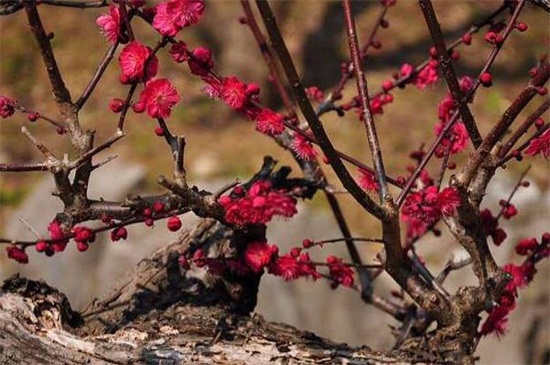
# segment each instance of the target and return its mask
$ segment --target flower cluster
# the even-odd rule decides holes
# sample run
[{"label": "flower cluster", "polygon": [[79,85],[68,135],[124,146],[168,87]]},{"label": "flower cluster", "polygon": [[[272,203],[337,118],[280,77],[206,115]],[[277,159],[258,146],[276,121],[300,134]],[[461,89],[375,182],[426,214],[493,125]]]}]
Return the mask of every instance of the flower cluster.
[{"label": "flower cluster", "polygon": [[312,145],[305,137],[298,133],[294,133],[294,140],[292,146],[293,150],[299,158],[305,161],[311,161],[316,158],[318,154],[316,150],[314,149]]},{"label": "flower cluster", "polygon": [[503,41],[503,35],[501,34],[502,30],[504,30],[506,26],[507,25],[503,22],[498,22],[491,25],[489,29],[484,36],[485,41],[491,44],[496,45],[500,45]]},{"label": "flower cluster", "polygon": [[[464,125],[461,120],[456,120],[441,142],[438,146],[435,153],[437,157],[444,157],[449,150],[450,154],[455,154],[461,151],[466,147],[469,137],[469,135]],[[438,117],[440,122],[435,125],[435,134],[440,135],[455,113],[456,112],[455,101],[450,93],[447,93],[444,99],[440,103],[438,107]],[[463,77],[459,82],[460,88],[463,93],[468,92],[473,86],[474,82],[472,78],[468,77]]]},{"label": "flower cluster", "polygon": [[[260,89],[258,85],[254,83],[246,84],[234,76],[225,77],[221,79],[207,75],[202,77],[204,81],[208,84],[204,91],[211,97],[222,100],[226,104],[232,109],[238,112],[247,118],[256,121],[256,128],[259,132],[269,136],[276,136],[280,134],[285,130],[284,119],[283,115],[275,112],[270,109],[259,106],[259,97]],[[191,68],[190,59],[189,62]]]},{"label": "flower cluster", "polygon": [[244,112],[249,103],[259,94],[259,86],[253,83],[249,84],[242,83],[236,76],[231,76],[220,79],[222,80],[212,77],[203,78],[209,85],[205,88],[205,92],[212,97],[220,99],[225,102],[228,106],[234,110]]},{"label": "flower cluster", "polygon": [[287,254],[276,258],[268,267],[268,272],[273,275],[282,277],[284,280],[288,281],[297,279],[301,277],[308,277],[315,280],[321,277],[319,273],[318,273],[307,252],[301,252],[299,248],[295,248]]},{"label": "flower cluster", "polygon": [[547,160],[550,156],[550,129],[545,131],[545,132],[537,138],[531,140],[528,146],[525,151],[526,154],[534,156],[539,155],[543,156]]},{"label": "flower cluster", "polygon": [[156,10],[152,25],[157,30],[163,35],[172,37],[176,35],[181,29],[198,23],[203,14],[205,6],[203,0],[170,0],[156,5]]},{"label": "flower cluster", "polygon": [[349,266],[342,263],[342,259],[337,258],[331,255],[332,256],[327,257],[327,262],[329,270],[329,275],[333,282],[333,286],[342,285],[348,287],[352,287],[354,283],[354,274],[352,270]]},{"label": "flower cluster", "polygon": [[6,246],[6,251],[8,258],[12,259],[22,264],[27,264],[28,262],[28,256],[24,249],[20,248],[16,246],[8,246],[7,248]]},{"label": "flower cluster", "polygon": [[[431,59],[428,64],[411,78],[410,83],[414,84],[418,89],[422,90],[431,85],[437,82],[439,78],[437,72],[438,63],[436,59]],[[400,77],[407,77],[411,76],[415,71],[415,67],[407,63],[402,65],[400,72]]]},{"label": "flower cluster", "polygon": [[[479,334],[483,336],[494,333],[499,337],[505,334],[510,313],[516,308],[516,300],[518,296],[518,289],[524,288],[533,280],[536,273],[535,260],[526,260],[523,264],[519,265],[509,264],[504,266],[504,271],[509,275],[510,279],[507,284],[504,291],[497,304],[489,313],[487,318],[479,330]],[[550,234],[546,243],[545,251],[548,256],[548,243],[550,240]]]},{"label": "flower cluster", "polygon": [[379,188],[379,186],[373,173],[369,171],[363,169],[359,169],[359,176],[358,183],[360,187],[367,191],[372,192],[378,192]]},{"label": "flower cluster", "polygon": [[550,257],[550,233],[547,232],[542,235],[540,242],[535,238],[531,238],[520,240],[520,242],[516,245],[515,250],[518,255],[525,256],[533,256],[539,258]]},{"label": "flower cluster", "polygon": [[490,311],[488,317],[479,330],[480,335],[484,336],[491,333],[495,333],[499,337],[503,335],[507,329],[507,325],[509,314],[516,308],[516,300],[518,296],[518,290],[525,287],[532,282],[537,271],[535,265],[542,259],[550,256],[550,233],[546,232],[542,236],[539,243],[536,238],[530,238],[521,240],[516,246],[516,251],[519,255],[527,257],[521,265],[508,264],[504,266],[504,271],[509,275],[509,280],[502,295],[499,300],[497,305]]},{"label": "flower cluster", "polygon": [[316,86],[312,86],[305,89],[308,99],[309,99],[318,103],[324,102],[323,101],[325,97],[324,94],[322,90]]},{"label": "flower cluster", "polygon": [[451,187],[448,187],[439,192],[436,186],[429,186],[419,191],[412,193],[406,198],[402,208],[401,216],[408,226],[408,236],[415,239],[425,233],[428,227],[443,216],[449,216],[455,213],[460,204],[460,199],[457,190]]},{"label": "flower cluster", "polygon": [[[67,236],[63,230],[61,225],[59,221],[54,219],[53,221],[49,223],[48,228],[50,238],[55,241],[52,243],[50,248],[55,252],[60,252],[64,251],[69,240],[66,236]],[[48,254],[47,250],[45,254]]]},{"label": "flower cluster", "polygon": [[95,234],[92,230],[87,227],[83,226],[76,226],[78,227],[73,227],[74,239],[76,243],[77,249],[81,252],[85,252],[89,247],[89,243],[95,242]]},{"label": "flower cluster", "polygon": [[248,245],[245,251],[244,256],[245,263],[255,272],[259,272],[271,262],[273,256],[278,254],[278,247],[275,245],[270,245],[264,242],[255,242]]},{"label": "flower cluster", "polygon": [[12,100],[4,96],[0,96],[0,116],[5,119],[13,115],[15,111],[14,106],[15,102]]},{"label": "flower cluster", "polygon": [[225,210],[225,220],[229,223],[238,225],[257,224],[264,224],[268,222],[275,216],[291,217],[297,213],[296,206],[296,200],[285,192],[280,190],[274,190],[269,181],[261,180],[254,183],[246,193],[242,187],[236,187],[230,196],[224,196],[219,199],[219,202]]},{"label": "flower cluster", "polygon": [[506,219],[510,219],[518,214],[517,208],[511,203],[505,200],[501,200],[500,199],[499,204],[502,208],[502,216]]},{"label": "flower cluster", "polygon": [[383,114],[383,107],[387,104],[388,104],[392,103],[394,99],[392,94],[388,93],[378,95],[372,98],[369,103],[370,108],[372,113],[375,114]]},{"label": "flower cluster", "polygon": [[[195,251],[190,261],[187,257],[180,257],[180,263],[185,269],[189,269],[191,262],[198,267],[206,267],[211,271],[221,273],[227,268],[241,275],[252,272],[256,273],[260,273],[266,270],[269,274],[283,278],[286,281],[291,281],[300,278],[310,278],[314,280],[321,278],[321,274],[317,271],[316,267],[318,263],[313,262],[307,252],[303,252],[301,248],[296,247],[290,250],[287,254],[279,255],[277,246],[263,241],[249,243],[245,251],[243,261],[232,259],[213,259],[205,257],[204,253],[200,250]],[[352,269],[339,258],[330,255],[325,262],[329,270],[328,277],[332,280],[334,288],[340,285],[351,287],[354,285],[354,274]]]},{"label": "flower cluster", "polygon": [[128,236],[128,233],[126,228],[124,227],[118,227],[120,228],[115,228],[112,232],[111,230],[110,237],[113,242],[115,242],[121,240],[126,240]]}]

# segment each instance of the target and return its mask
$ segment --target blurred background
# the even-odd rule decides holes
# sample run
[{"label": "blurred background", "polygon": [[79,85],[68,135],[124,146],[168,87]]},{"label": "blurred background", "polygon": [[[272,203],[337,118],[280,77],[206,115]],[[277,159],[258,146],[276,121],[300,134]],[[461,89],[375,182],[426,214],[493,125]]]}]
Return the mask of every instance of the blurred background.
[{"label": "blurred background", "polygon": [[[236,178],[247,180],[260,166],[264,155],[270,155],[299,172],[291,157],[268,138],[254,131],[254,126],[221,103],[211,100],[202,91],[203,83],[189,74],[185,65],[174,64],[167,52],[160,52],[160,76],[172,80],[183,98],[168,121],[172,131],[187,138],[186,165],[191,183],[210,191]],[[392,347],[392,337],[388,326],[397,325],[387,316],[362,302],[357,292],[344,288],[333,290],[324,281],[287,283],[267,275],[263,280],[257,312],[274,321],[285,322],[335,340],[382,350]],[[16,265],[0,253],[0,280],[17,272],[44,280],[66,292],[74,307],[80,308],[92,298],[106,292],[118,278],[149,253],[177,238],[160,220],[153,229],[142,226],[129,227],[128,241],[113,243],[104,235],[83,255],[71,246],[63,254],[48,258],[31,252],[29,265]],[[306,86],[316,86],[327,92],[340,80],[340,63],[349,58],[340,2],[302,0],[273,2],[279,24]],[[208,1],[205,15],[198,26],[184,29],[178,36],[192,48],[203,45],[213,49],[217,73],[262,85],[262,103],[279,110],[282,105],[267,78],[267,70],[250,30],[238,21],[243,14],[238,1]],[[154,135],[155,123],[147,117],[130,112],[125,127],[126,137],[100,156],[118,155],[116,159],[93,173],[90,197],[121,200],[129,193],[152,193],[162,191],[156,184],[158,174],[171,175],[172,159],[164,140]],[[549,49],[549,17],[545,12],[528,4],[520,19],[530,27],[525,33],[513,32],[492,69],[494,87],[480,89],[471,108],[484,135],[528,81],[527,71]],[[392,176],[405,175],[410,152],[431,139],[437,119],[437,105],[447,92],[443,81],[422,91],[412,87],[392,92],[395,99],[376,120],[387,169]],[[0,18],[0,94],[17,100],[25,107],[55,118],[58,114],[36,44],[29,31],[24,12]],[[74,100],[82,92],[109,46],[94,21],[108,9],[84,10],[43,6],[39,8],[46,30],[55,33],[52,43],[61,72]],[[378,32],[381,49],[372,49],[365,66],[370,90],[375,91],[405,63],[417,64],[425,60],[432,43],[416,1],[401,1],[385,16],[391,26]],[[51,194],[54,185],[47,173],[0,174],[0,237],[35,239],[19,219],[24,219],[42,234],[62,205]],[[520,364],[532,338],[541,338],[549,349],[549,266],[542,264],[535,282],[521,294],[519,308],[511,315],[511,333],[499,341],[496,337],[486,338],[480,345],[481,364]],[[520,238],[539,236],[548,228],[550,200],[548,161],[529,157],[531,188],[521,189],[514,200],[521,215],[503,223],[510,237],[494,253],[500,265],[514,260],[513,248]],[[23,124],[58,156],[72,153],[68,139],[60,136],[42,121],[31,123],[20,113],[0,122],[0,162],[19,163],[39,162],[42,156],[19,132]],[[321,195],[300,205],[298,216],[288,221],[277,221],[268,228],[269,242],[279,244],[282,252],[301,243],[304,238],[329,239],[340,234]],[[125,97],[127,88],[118,82],[118,64],[113,62],[79,116],[83,127],[97,130],[96,141],[103,141],[114,133],[119,116],[108,111],[109,100]],[[435,6],[448,42],[457,38],[474,23],[500,6],[501,2],[436,1]],[[337,148],[364,161],[370,161],[363,129],[353,112],[341,118],[330,112],[322,120]],[[451,255],[461,252],[446,234],[439,238],[427,236],[418,246],[433,272],[438,272]],[[490,51],[481,31],[469,47],[459,46],[458,75],[476,76]],[[496,211],[499,199],[506,199],[526,165],[513,162],[495,177],[484,205]],[[349,196],[338,195],[355,236],[378,237],[378,227]],[[380,11],[379,1],[362,1],[354,3],[360,42],[367,38]],[[160,35],[137,20],[133,28],[141,42],[153,47]],[[450,275],[449,288],[474,281],[469,269]],[[346,257],[344,248],[333,245],[311,253],[320,261],[332,252]],[[396,286],[384,275],[376,283],[376,292],[387,293]],[[366,245],[359,247],[369,263],[380,247]],[[519,122],[540,104],[534,101],[518,118]],[[354,94],[354,82],[344,90],[344,101]],[[197,218],[184,216],[185,225],[192,227]],[[531,337],[535,323],[545,334]],[[460,164],[471,150],[467,150],[453,160]],[[332,182],[336,182],[329,168],[325,169]]]}]

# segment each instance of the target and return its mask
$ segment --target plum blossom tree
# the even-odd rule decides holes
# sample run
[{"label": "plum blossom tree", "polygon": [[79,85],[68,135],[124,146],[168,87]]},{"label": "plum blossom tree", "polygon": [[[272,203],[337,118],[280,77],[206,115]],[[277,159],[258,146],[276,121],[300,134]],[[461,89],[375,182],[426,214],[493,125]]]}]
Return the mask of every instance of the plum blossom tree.
[{"label": "plum blossom tree", "polygon": [[[208,45],[191,45],[184,29],[200,25],[201,18],[208,16],[208,7],[203,0],[169,0],[153,4],[137,0],[113,0],[68,2],[59,0],[24,1],[1,0],[0,12],[3,16],[24,11],[44,62],[59,113],[53,118],[19,104],[16,95],[0,95],[0,116],[7,122],[20,116],[51,124],[55,132],[69,137],[77,158],[59,158],[25,126],[21,133],[44,155],[44,161],[31,164],[0,163],[0,172],[42,171],[51,173],[64,208],[48,225],[49,236],[30,241],[1,237],[8,257],[24,265],[31,259],[30,250],[47,256],[61,255],[70,243],[85,252],[98,235],[108,231],[112,241],[126,240],[131,233],[127,226],[166,220],[168,230],[175,232],[183,227],[179,216],[191,212],[204,219],[202,237],[177,251],[175,262],[180,281],[196,283],[203,301],[223,306],[229,312],[247,316],[254,308],[261,275],[270,274],[288,281],[304,278],[329,281],[333,288],[341,286],[357,290],[362,300],[398,320],[402,325],[396,332],[396,349],[420,361],[474,363],[476,346],[486,334],[505,335],[507,322],[521,290],[534,280],[538,264],[550,255],[550,232],[539,232],[518,242],[514,248],[521,261],[499,266],[491,251],[508,237],[499,222],[519,214],[511,200],[518,189],[529,188],[522,174],[513,192],[502,195],[501,210],[495,213],[482,205],[484,197],[494,173],[512,163],[525,164],[530,158],[547,159],[550,155],[550,124],[542,118],[550,106],[546,86],[550,73],[550,65],[545,55],[526,72],[525,86],[502,115],[483,134],[471,108],[477,94],[499,81],[490,73],[496,58],[505,51],[508,38],[528,30],[528,25],[518,20],[524,8],[532,2],[506,0],[480,22],[469,26],[453,43],[446,40],[431,0],[418,1],[433,43],[421,64],[405,63],[374,92],[363,61],[383,45],[375,38],[389,23],[396,0],[379,0],[379,16],[368,38],[358,33],[350,0],[342,0],[350,60],[341,65],[341,80],[329,91],[303,84],[268,1],[256,0],[256,11],[248,0],[242,0],[243,22],[252,33],[269,70],[270,80],[282,101],[285,110],[274,110],[263,103],[259,83],[246,83],[236,76],[220,74]],[[200,78],[206,95],[223,103],[244,119],[254,121],[255,129],[293,156],[300,169],[293,176],[287,166],[277,168],[275,159],[266,156],[259,171],[245,182],[230,182],[220,190],[212,193],[188,184],[185,160],[186,139],[174,134],[170,121],[173,109],[183,102],[173,78],[163,77],[159,53],[166,52],[181,70],[181,77]],[[90,176],[109,160],[97,161],[98,154],[115,145],[127,134],[125,125],[134,113],[144,113],[156,123],[155,134],[165,140],[174,163],[173,178],[159,176],[158,182],[165,192],[147,196],[130,196],[122,202],[97,200],[88,196]],[[78,98],[71,97],[58,66],[50,36],[43,26],[38,8],[45,6],[105,8],[95,23],[108,44],[108,52]],[[413,85],[422,92],[438,82],[448,87],[437,108],[437,122],[418,150],[410,150],[411,165],[398,176],[388,172],[375,118],[394,102],[393,93]],[[339,225],[340,239],[314,240],[307,238],[286,253],[266,238],[266,231],[273,218],[293,219],[299,200],[307,200],[323,194]],[[112,100],[108,106],[113,113],[113,135],[98,144],[94,131],[84,129],[80,116],[90,94],[102,92],[99,83],[108,67],[116,68],[128,92]],[[427,235],[440,233],[444,226],[469,255],[465,261],[450,261],[439,276],[432,273],[414,248]],[[328,135],[322,118],[329,113],[357,118],[365,133],[371,161],[367,162],[343,152]],[[381,237],[367,238],[353,237],[335,190],[338,183],[381,228]],[[78,325],[83,335],[106,333],[129,320],[121,309],[111,311],[107,326],[104,315],[95,311],[106,303],[93,304],[84,314],[87,319]],[[477,75],[457,76],[458,49],[474,42],[485,42],[490,51]],[[478,282],[451,293],[445,287],[445,279],[451,271],[472,268]],[[308,252],[327,243],[345,243],[350,259],[328,255],[323,263],[312,260]],[[390,299],[376,293],[376,279],[382,271],[388,273],[403,293]],[[382,247],[368,265],[355,246],[360,242],[376,242]],[[138,36],[137,27],[156,33],[158,43],[148,45]],[[338,179],[330,181],[322,166],[324,162]],[[530,105],[536,106],[520,123],[519,116]],[[351,97],[342,90],[354,80]],[[201,281],[193,275],[198,269],[208,278]],[[102,222],[94,229],[85,224],[93,221]],[[531,1],[543,9],[545,2]],[[358,170],[354,178],[349,167]]]}]

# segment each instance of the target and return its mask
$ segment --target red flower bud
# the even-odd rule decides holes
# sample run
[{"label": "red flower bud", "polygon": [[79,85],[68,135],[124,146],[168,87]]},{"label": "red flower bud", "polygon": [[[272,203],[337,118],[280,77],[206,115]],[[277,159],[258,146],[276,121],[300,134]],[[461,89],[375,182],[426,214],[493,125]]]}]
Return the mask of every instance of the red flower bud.
[{"label": "red flower bud", "polygon": [[313,240],[309,239],[304,239],[302,243],[302,244],[304,248],[309,248],[313,246],[315,245],[313,244],[315,244]]},{"label": "red flower bud", "polygon": [[132,108],[134,112],[139,114],[144,112],[146,108],[146,106],[144,102],[137,102],[132,105]]},{"label": "red flower bud", "polygon": [[467,33],[462,36],[462,42],[466,45],[470,45],[472,41],[472,35],[468,33]]},{"label": "red flower bud", "polygon": [[182,223],[179,217],[175,216],[168,218],[167,225],[168,229],[173,232],[177,231],[181,228],[182,224]]},{"label": "red flower bud", "polygon": [[36,243],[35,248],[37,252],[44,252],[48,248],[48,244],[44,241],[40,241]]},{"label": "red flower bud", "polygon": [[128,235],[126,228],[122,227],[119,227],[111,231],[111,239],[113,242],[121,240],[126,240]]},{"label": "red flower bud", "polygon": [[160,137],[163,136],[164,136],[164,129],[162,127],[158,126],[156,127],[155,127],[154,131],[156,135]]},{"label": "red flower bud", "polygon": [[290,254],[293,257],[298,257],[300,255],[301,249],[302,248],[295,247],[291,249]]},{"label": "red flower bud", "polygon": [[28,263],[28,256],[23,249],[20,248],[16,246],[8,246],[10,247],[6,247],[8,258],[12,259],[18,262],[19,263],[24,264]]},{"label": "red flower bud", "polygon": [[386,92],[392,89],[392,88],[394,84],[392,80],[387,80],[382,83],[382,89]]},{"label": "red flower bud", "polygon": [[480,81],[482,85],[486,87],[490,87],[492,84],[492,76],[490,73],[486,72],[480,76]]},{"label": "red flower bud", "polygon": [[77,241],[77,247],[78,251],[82,252],[86,251],[89,247],[89,245],[87,243],[79,241]]},{"label": "red flower bud", "polygon": [[122,99],[116,98],[112,100],[111,100],[109,104],[109,108],[112,112],[117,113],[121,112],[123,108],[124,104],[124,102]]},{"label": "red flower bud", "polygon": [[75,241],[86,242],[91,241],[93,237],[94,239],[94,234],[89,228],[81,226],[82,227],[75,227],[74,230],[75,235],[74,237]]},{"label": "red flower bud", "polygon": [[36,112],[30,112],[32,113],[28,113],[27,117],[30,122],[35,122],[40,116],[40,114]]},{"label": "red flower bud", "polygon": [[522,22],[517,22],[515,25],[516,29],[521,32],[523,32],[527,30],[528,29],[528,25],[526,23]]},{"label": "red flower bud", "polygon": [[164,211],[165,207],[163,203],[159,201],[155,201],[152,206],[152,210],[156,213],[162,213]]}]

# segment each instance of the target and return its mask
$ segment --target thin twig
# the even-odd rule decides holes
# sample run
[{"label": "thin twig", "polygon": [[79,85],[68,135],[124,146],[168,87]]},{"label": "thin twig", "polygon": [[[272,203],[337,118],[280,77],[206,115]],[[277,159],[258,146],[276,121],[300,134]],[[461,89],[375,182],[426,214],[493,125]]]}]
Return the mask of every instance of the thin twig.
[{"label": "thin twig", "polygon": [[[396,88],[399,88],[404,86],[416,77],[417,74],[428,65],[431,59],[429,58],[416,66],[413,72],[405,76],[402,76],[393,83],[391,88],[386,90],[380,90],[373,94],[369,95],[369,99],[374,99]],[[508,4],[504,3],[497,9],[480,22],[470,27],[466,34],[474,34],[480,31],[484,27],[491,24],[497,16],[509,8]],[[462,37],[458,37],[455,41],[448,45],[447,50],[449,52],[453,50],[463,43]],[[327,108],[320,113],[321,114],[329,110],[336,110],[339,108],[335,107],[333,108]],[[471,100],[471,94],[470,97],[465,99]]]},{"label": "thin twig", "polygon": [[[42,119],[48,122],[54,126],[58,128],[65,129],[66,125],[63,123],[56,121],[51,118],[41,114],[42,113],[37,113],[38,119]],[[36,113],[33,111],[29,110],[18,103],[14,104],[14,108],[24,113]]]},{"label": "thin twig", "polygon": [[91,94],[97,85],[107,67],[111,61],[118,46],[119,43],[118,40],[110,46],[106,54],[102,60],[92,78],[88,84],[80,97],[75,104],[77,109],[81,109],[84,105]]},{"label": "thin twig", "polygon": [[546,100],[532,113],[527,117],[523,124],[518,127],[513,133],[509,140],[505,143],[500,152],[500,158],[504,157],[513,147],[517,141],[521,138],[543,113],[547,111],[550,107],[550,98],[546,98]]},{"label": "thin twig", "polygon": [[[319,108],[319,115],[328,110],[324,105],[331,105],[336,100],[342,97],[341,93],[347,82],[354,74],[354,65],[352,61],[348,61],[346,64],[346,71],[342,73],[341,79],[331,92],[327,98]],[[361,50],[360,54],[362,62],[366,58],[368,51],[371,46],[376,34],[380,27],[381,22],[389,9],[389,5],[383,4],[378,15],[370,34]]]},{"label": "thin twig", "polygon": [[77,159],[71,162],[68,166],[71,169],[77,168],[81,166],[85,161],[89,159],[95,155],[108,148],[112,145],[117,141],[125,136],[124,132],[117,130],[115,134],[100,145],[97,146],[91,149],[82,155]]},{"label": "thin twig", "polygon": [[245,13],[246,21],[252,32],[258,45],[265,62],[268,67],[274,85],[287,111],[288,118],[293,120],[296,116],[293,103],[289,95],[281,81],[277,67],[273,56],[265,38],[260,30],[253,13],[248,0],[241,0],[241,4]]},{"label": "thin twig", "polygon": [[19,221],[38,239],[39,241],[41,238],[41,236],[33,226],[23,217],[19,217]]},{"label": "thin twig", "polygon": [[48,149],[45,145],[37,140],[30,132],[25,126],[21,127],[21,131],[34,146],[48,159],[52,159],[57,160],[57,159],[54,154],[50,151]]},{"label": "thin twig", "polygon": [[19,172],[42,171],[48,171],[48,167],[49,168],[48,164],[43,163],[33,164],[22,164],[20,165],[16,164],[12,164],[0,163],[0,172]]},{"label": "thin twig", "polygon": [[495,219],[497,222],[501,218],[504,213],[504,212],[509,205],[512,199],[515,195],[519,188],[522,184],[523,180],[530,170],[532,166],[530,164],[522,173],[519,178],[504,204],[502,205],[500,210]]},{"label": "thin twig", "polygon": [[501,166],[510,160],[519,157],[519,153],[520,153],[526,148],[527,148],[532,140],[539,137],[550,128],[550,124],[548,123],[547,123],[537,129],[537,131],[531,136],[521,145],[517,148],[499,161],[497,165]]},{"label": "thin twig", "polygon": [[448,166],[448,162],[451,154],[453,144],[454,144],[455,137],[451,137],[449,141],[449,143],[446,150],[441,162],[441,166],[438,175],[435,186],[439,189],[440,189]]},{"label": "thin twig", "polygon": [[458,119],[459,112],[456,110],[435,140],[430,146],[429,150],[427,152],[423,157],[419,164],[410,177],[400,193],[396,200],[396,205],[401,206],[421,172],[425,167],[434,154],[437,148],[445,137],[454,124]]},{"label": "thin twig", "polygon": [[376,131],[372,114],[369,103],[367,82],[363,70],[362,70],[359,46],[357,38],[355,23],[351,10],[350,0],[343,0],[343,4],[346,24],[346,30],[348,37],[350,50],[356,81],[358,93],[361,105],[363,119],[367,134],[368,145],[371,153],[375,174],[379,187],[380,202],[382,203],[388,194],[388,189],[385,170],[383,162],[382,154]]}]

